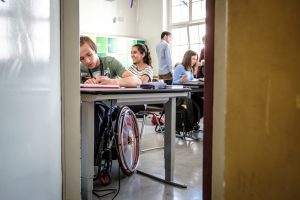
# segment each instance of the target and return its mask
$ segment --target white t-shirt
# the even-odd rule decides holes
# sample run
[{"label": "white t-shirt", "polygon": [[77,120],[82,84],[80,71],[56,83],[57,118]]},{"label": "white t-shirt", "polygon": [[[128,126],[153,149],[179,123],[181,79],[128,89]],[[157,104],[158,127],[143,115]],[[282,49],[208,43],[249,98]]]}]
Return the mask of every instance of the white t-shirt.
[{"label": "white t-shirt", "polygon": [[148,65],[145,69],[140,71],[141,70],[138,70],[137,66],[133,64],[134,65],[130,66],[128,70],[132,72],[133,74],[138,76],[139,77],[143,77],[141,76],[145,75],[149,77],[149,82],[152,81],[153,77],[153,71],[152,67]]}]

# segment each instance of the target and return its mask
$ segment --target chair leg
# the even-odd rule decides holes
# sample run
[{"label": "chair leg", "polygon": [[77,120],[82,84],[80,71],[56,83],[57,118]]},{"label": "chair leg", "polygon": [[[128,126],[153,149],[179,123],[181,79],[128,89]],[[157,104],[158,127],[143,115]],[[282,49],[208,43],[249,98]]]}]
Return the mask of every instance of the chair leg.
[{"label": "chair leg", "polygon": [[155,131],[159,133],[164,133],[165,129],[164,131],[164,126],[161,125],[160,122],[164,114],[164,111],[162,111],[160,117],[159,118],[154,114],[156,113],[152,114],[155,116],[157,123],[155,127]]},{"label": "chair leg", "polygon": [[[145,124],[147,115],[151,114],[151,115],[155,116],[157,122],[158,122],[160,121],[157,121],[161,119],[161,116],[158,120],[158,118],[155,113],[152,113],[149,112],[145,113],[138,113],[144,116],[143,117],[141,128],[140,137],[140,142],[142,141],[142,137],[144,133],[145,128]],[[139,151],[141,152],[145,152],[153,150],[162,149],[164,148],[164,146],[160,146],[158,147],[154,147],[142,150]],[[161,123],[157,123],[158,126],[161,131],[162,133],[163,131],[161,130],[163,130],[160,124]]]},{"label": "chair leg", "polygon": [[140,138],[143,136],[145,125],[146,116],[144,114],[143,116],[142,125],[141,129]]},{"label": "chair leg", "polygon": [[[140,127],[141,125],[141,128],[139,128],[139,133],[140,139],[141,139],[144,132],[145,122],[146,116],[145,114],[137,113],[135,115],[137,119],[139,125],[140,123],[142,124],[137,126]],[[142,121],[141,119],[142,117]]]}]

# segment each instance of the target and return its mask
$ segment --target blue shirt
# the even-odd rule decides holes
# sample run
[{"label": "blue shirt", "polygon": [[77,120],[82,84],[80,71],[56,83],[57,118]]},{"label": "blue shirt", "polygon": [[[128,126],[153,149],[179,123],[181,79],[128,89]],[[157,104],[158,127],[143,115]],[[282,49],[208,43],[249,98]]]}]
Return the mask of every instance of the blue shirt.
[{"label": "blue shirt", "polygon": [[171,49],[169,43],[168,44],[165,40],[161,40],[159,44],[157,44],[156,49],[157,59],[158,57],[159,68],[158,73],[161,74],[168,74],[170,71],[172,74],[172,66]]},{"label": "blue shirt", "polygon": [[173,83],[178,84],[178,83],[182,83],[181,77],[182,75],[186,75],[188,76],[188,80],[192,80],[194,79],[193,74],[191,71],[186,71],[183,65],[181,64],[177,66],[176,66],[173,77]]}]

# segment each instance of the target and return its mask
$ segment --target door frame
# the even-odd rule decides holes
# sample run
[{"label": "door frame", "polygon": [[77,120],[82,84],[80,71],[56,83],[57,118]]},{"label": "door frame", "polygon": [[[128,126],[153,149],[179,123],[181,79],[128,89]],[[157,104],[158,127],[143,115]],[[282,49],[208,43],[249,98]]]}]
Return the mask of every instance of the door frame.
[{"label": "door frame", "polygon": [[204,98],[204,126],[203,149],[203,191],[202,196],[203,194],[203,200],[210,200],[212,196],[212,151],[213,129],[213,102],[214,98],[213,94],[214,78],[214,37],[215,29],[214,31],[215,25],[215,0],[206,0],[206,29],[205,52],[205,75]]}]

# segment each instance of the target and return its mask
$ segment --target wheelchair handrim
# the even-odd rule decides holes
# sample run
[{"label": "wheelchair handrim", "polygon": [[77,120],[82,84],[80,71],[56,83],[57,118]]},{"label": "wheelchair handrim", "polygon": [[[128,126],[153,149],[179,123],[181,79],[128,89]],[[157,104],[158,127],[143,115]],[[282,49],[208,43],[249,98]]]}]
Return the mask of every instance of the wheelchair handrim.
[{"label": "wheelchair handrim", "polygon": [[120,111],[117,123],[117,140],[119,164],[125,174],[128,175],[132,174],[134,172],[138,165],[139,157],[139,140],[138,127],[136,119],[134,114],[129,108],[125,106]]}]

